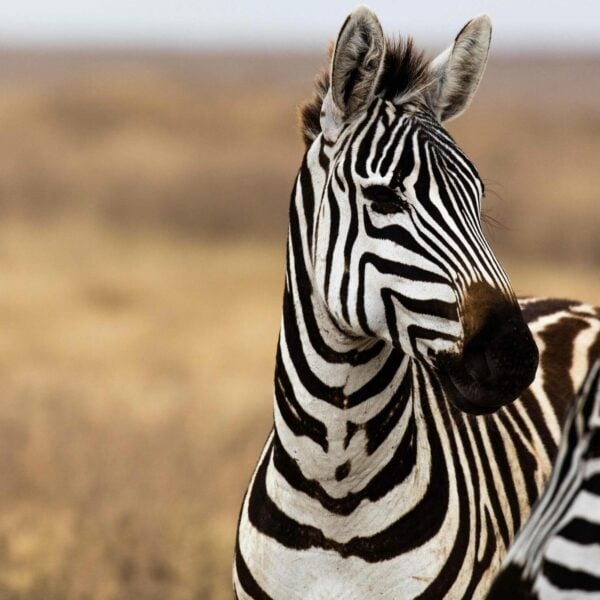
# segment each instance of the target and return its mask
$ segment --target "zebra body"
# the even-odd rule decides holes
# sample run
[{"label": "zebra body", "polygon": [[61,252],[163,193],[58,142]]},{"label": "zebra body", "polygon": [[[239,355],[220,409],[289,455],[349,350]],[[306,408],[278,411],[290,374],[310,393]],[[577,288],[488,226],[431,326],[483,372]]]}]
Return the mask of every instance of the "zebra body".
[{"label": "zebra body", "polygon": [[587,377],[576,402],[569,412],[556,461],[547,487],[533,509],[530,517],[510,548],[489,596],[490,600],[505,598],[509,595],[514,598],[564,599],[569,598],[600,598],[600,361],[597,361]]},{"label": "zebra body", "polygon": [[[481,233],[479,216],[483,186],[475,169],[439,123],[463,111],[476,88],[486,61],[490,30],[487,17],[474,18],[460,33],[453,46],[428,66],[409,46],[386,46],[379,22],[363,7],[351,14],[342,27],[333,53],[330,79],[321,81],[316,101],[304,111],[304,132],[308,147],[292,193],[283,312],[275,369],[274,426],[252,478],[241,509],[234,566],[234,587],[237,598],[313,599],[326,598],[467,598],[484,596],[506,550],[549,476],[565,410],[588,366],[589,356],[600,351],[598,316],[591,307],[575,303],[529,299],[518,305],[507,278]],[[574,351],[557,361],[556,339]],[[538,359],[539,346],[542,366],[534,380]],[[553,376],[560,376],[560,386],[550,385]]]}]

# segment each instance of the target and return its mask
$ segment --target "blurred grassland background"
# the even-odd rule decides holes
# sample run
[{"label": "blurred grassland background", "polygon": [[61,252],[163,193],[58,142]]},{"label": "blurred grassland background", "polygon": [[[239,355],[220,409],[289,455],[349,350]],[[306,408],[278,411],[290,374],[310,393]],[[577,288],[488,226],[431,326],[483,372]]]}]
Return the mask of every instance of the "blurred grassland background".
[{"label": "blurred grassland background", "polygon": [[[50,52],[0,50],[0,582],[0,599],[158,599],[227,598],[236,519],[244,490],[270,425],[272,374],[282,292],[289,193],[304,150],[295,127],[297,105],[311,94],[311,81],[325,56],[296,53],[279,55],[177,52]],[[485,228],[518,293],[569,296],[600,303],[599,261],[600,69],[597,55],[568,58],[515,56],[492,60],[472,109],[448,128],[478,168],[487,186],[486,212],[501,225]]]}]

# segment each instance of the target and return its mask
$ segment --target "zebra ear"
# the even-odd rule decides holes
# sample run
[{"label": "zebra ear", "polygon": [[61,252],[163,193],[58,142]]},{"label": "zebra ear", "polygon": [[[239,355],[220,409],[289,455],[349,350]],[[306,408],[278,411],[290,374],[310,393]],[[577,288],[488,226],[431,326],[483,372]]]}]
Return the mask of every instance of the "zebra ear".
[{"label": "zebra ear", "polygon": [[430,105],[440,121],[447,121],[460,115],[469,105],[476,91],[486,66],[491,37],[491,19],[486,15],[481,15],[468,22],[458,34],[453,44],[432,61],[430,68],[433,75],[434,81],[428,91],[428,98]]},{"label": "zebra ear", "polygon": [[330,89],[323,106],[323,132],[339,130],[342,124],[368,105],[374,94],[377,80],[382,68],[385,51],[385,40],[381,26],[375,14],[365,6],[359,6],[346,19],[340,30],[333,52],[330,70]]}]

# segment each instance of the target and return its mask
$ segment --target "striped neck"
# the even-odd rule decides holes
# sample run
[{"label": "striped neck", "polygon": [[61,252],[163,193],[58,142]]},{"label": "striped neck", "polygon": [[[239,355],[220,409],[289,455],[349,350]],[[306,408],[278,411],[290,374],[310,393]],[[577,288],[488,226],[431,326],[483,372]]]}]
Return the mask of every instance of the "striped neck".
[{"label": "striped neck", "polygon": [[[421,409],[415,410],[415,389],[420,386],[417,378],[428,377],[427,369],[386,342],[354,337],[342,330],[330,315],[316,288],[310,260],[314,199],[322,191],[312,187],[320,179],[309,172],[304,161],[292,197],[282,324],[277,353],[275,377],[275,461],[289,480],[291,472],[296,472],[298,487],[310,484],[318,493],[324,505],[341,503],[332,510],[350,511],[364,498],[390,487],[390,478],[404,478],[417,462],[415,436]],[[395,469],[392,475],[384,468],[387,463]],[[429,450],[423,459],[429,462]],[[399,462],[405,466],[398,470]]]},{"label": "striped neck", "polygon": [[[399,525],[398,537],[388,550],[394,554],[415,543],[424,543],[432,533],[447,524],[445,510],[435,510],[440,506],[456,505],[461,490],[452,482],[457,449],[442,447],[440,431],[454,429],[452,411],[438,409],[445,403],[443,391],[429,368],[382,341],[368,343],[347,337],[336,327],[319,297],[314,293],[310,276],[304,267],[302,253],[295,251],[291,230],[282,324],[276,360],[274,426],[271,467],[266,472],[268,495],[286,498],[286,511],[295,522],[311,524],[331,540],[338,540],[340,553],[363,551],[353,548],[352,539],[361,534],[376,534],[396,519]],[[414,522],[425,523],[418,532],[414,532]],[[451,519],[450,529],[456,531],[459,526]]]}]

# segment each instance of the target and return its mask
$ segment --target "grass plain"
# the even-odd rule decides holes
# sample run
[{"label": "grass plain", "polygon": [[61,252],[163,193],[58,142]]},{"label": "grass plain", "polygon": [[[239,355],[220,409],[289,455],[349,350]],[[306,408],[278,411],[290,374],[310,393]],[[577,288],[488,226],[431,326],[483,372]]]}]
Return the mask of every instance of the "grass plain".
[{"label": "grass plain", "polygon": [[[271,384],[283,282],[287,199],[302,150],[294,125],[294,107],[310,93],[310,80],[320,60],[310,56],[265,57],[128,54],[53,55],[3,52],[0,58],[0,474],[0,600],[229,599],[229,576],[236,518],[242,494],[271,423]],[[518,292],[600,301],[597,174],[600,124],[598,60],[581,58],[568,61],[510,59],[492,64],[472,111],[450,128],[487,181],[489,211],[505,225],[488,232]],[[564,89],[579,90],[573,99]]]}]

